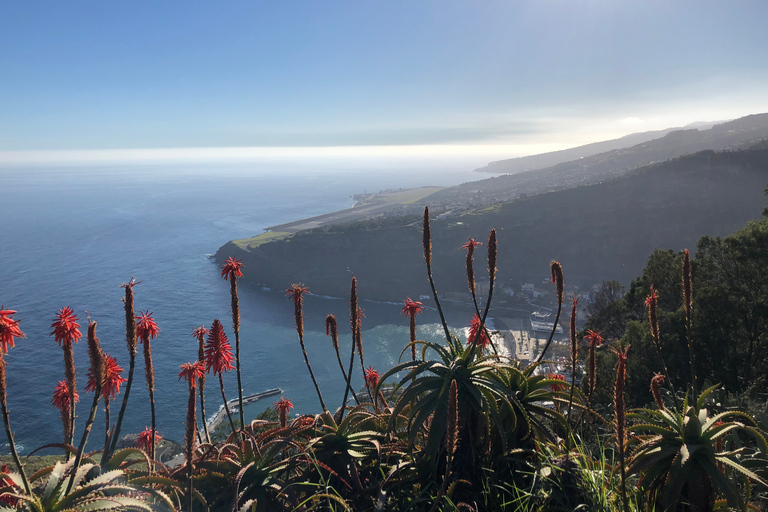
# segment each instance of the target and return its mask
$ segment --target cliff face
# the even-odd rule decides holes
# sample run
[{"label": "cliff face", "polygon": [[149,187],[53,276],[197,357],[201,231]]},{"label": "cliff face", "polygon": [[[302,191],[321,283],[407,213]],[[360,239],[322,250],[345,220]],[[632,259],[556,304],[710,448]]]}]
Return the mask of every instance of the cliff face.
[{"label": "cliff face", "polygon": [[[571,284],[589,284],[612,278],[626,283],[641,272],[650,253],[656,248],[693,249],[701,235],[726,235],[759,215],[768,201],[762,193],[768,181],[768,150],[716,153],[708,151],[640,169],[623,178],[500,204],[478,212],[432,221],[433,245],[433,267],[438,291],[467,291],[462,246],[469,236],[485,242],[492,227],[498,230],[498,278],[501,283],[516,286],[525,281],[538,284],[547,279],[550,259],[558,259],[564,266],[566,278]],[[230,242],[219,250],[216,257],[219,262],[232,255],[243,259],[248,268],[245,281],[284,290],[293,282],[303,282],[314,293],[346,297],[352,275],[357,276],[361,296],[394,301],[429,293],[423,259],[420,222],[408,222],[378,228],[338,230],[334,232],[300,232],[289,238],[245,250]],[[474,268],[478,277],[486,275],[485,250],[477,248]]]}]

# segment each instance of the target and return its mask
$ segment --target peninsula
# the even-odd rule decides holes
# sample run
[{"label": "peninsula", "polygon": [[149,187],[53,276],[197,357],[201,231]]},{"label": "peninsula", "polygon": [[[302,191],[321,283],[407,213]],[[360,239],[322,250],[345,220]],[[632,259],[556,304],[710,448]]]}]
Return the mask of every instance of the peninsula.
[{"label": "peninsula", "polygon": [[[359,198],[354,208],[267,228],[266,232],[253,238],[231,241],[216,252],[218,262],[232,256],[243,259],[250,271],[243,282],[280,289],[292,282],[302,282],[316,293],[343,297],[348,293],[350,272],[357,276],[361,296],[382,300],[401,300],[406,296],[429,295],[421,247],[421,212],[429,204],[433,222],[434,272],[441,293],[466,293],[463,245],[469,236],[483,241],[491,229],[497,229],[499,242],[498,284],[512,295],[526,284],[538,285],[547,278],[549,260],[561,260],[571,283],[585,288],[612,278],[626,284],[643,269],[649,254],[656,248],[694,248],[701,235],[727,235],[751,219],[759,217],[765,204],[764,189],[768,181],[768,113],[723,123],[709,129],[672,133],[630,149],[616,150],[543,169],[486,179],[453,187],[388,191]],[[635,165],[660,154],[673,155],[662,161]],[[478,253],[477,274],[482,275],[482,256]],[[646,151],[646,147],[665,148],[663,152]],[[692,147],[697,151],[691,154],[676,155]]]}]

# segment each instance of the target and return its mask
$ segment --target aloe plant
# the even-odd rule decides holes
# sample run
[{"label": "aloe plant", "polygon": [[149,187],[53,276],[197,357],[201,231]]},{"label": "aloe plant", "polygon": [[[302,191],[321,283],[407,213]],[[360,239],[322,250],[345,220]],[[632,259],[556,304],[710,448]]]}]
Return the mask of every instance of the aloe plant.
[{"label": "aloe plant", "polygon": [[[477,471],[484,452],[483,445],[487,439],[486,433],[489,429],[504,430],[503,412],[508,412],[508,418],[515,419],[516,398],[510,394],[503,372],[520,372],[514,366],[500,361],[494,356],[483,356],[475,348],[475,344],[463,345],[456,337],[451,337],[447,346],[426,342],[416,342],[423,345],[422,360],[411,361],[396,366],[383,375],[375,392],[389,378],[399,373],[404,374],[394,389],[399,395],[392,409],[389,429],[396,432],[401,412],[406,416],[405,434],[409,446],[414,447],[426,427],[426,433],[422,448],[426,457],[432,462],[434,472],[440,459],[447,425],[442,419],[448,413],[450,383],[455,380],[458,391],[460,440],[456,456],[456,464],[463,467],[463,472]],[[437,353],[438,358],[433,360],[425,358],[428,348]],[[506,442],[505,436],[501,436],[503,447]]]},{"label": "aloe plant", "polygon": [[[98,464],[85,463],[76,468],[73,458],[66,463],[58,462],[53,466],[39,471],[30,477],[33,488],[31,493],[22,492],[21,478],[15,473],[8,476],[13,482],[0,489],[0,493],[17,501],[17,508],[0,508],[0,510],[22,510],[30,512],[87,511],[106,510],[121,511],[125,510],[153,512],[167,510],[175,512],[176,508],[170,498],[163,492],[153,488],[143,486],[135,482],[128,483],[126,472],[117,468],[100,474]],[[152,497],[152,503],[141,496]]]},{"label": "aloe plant", "polygon": [[705,390],[693,403],[687,395],[680,410],[667,409],[641,409],[627,414],[627,418],[640,422],[627,429],[636,435],[637,444],[631,454],[628,465],[628,474],[638,474],[642,476],[640,486],[657,506],[657,510],[667,510],[679,503],[689,503],[693,510],[711,510],[717,497],[725,498],[729,506],[744,510],[746,506],[744,496],[734,481],[735,476],[743,477],[764,485],[768,485],[762,478],[742,464],[742,457],[748,454],[745,449],[727,450],[723,443],[717,443],[727,434],[742,433],[752,437],[763,454],[768,452],[768,444],[750,416],[740,411],[727,411],[712,416],[704,406],[706,397],[718,387],[713,386]]}]

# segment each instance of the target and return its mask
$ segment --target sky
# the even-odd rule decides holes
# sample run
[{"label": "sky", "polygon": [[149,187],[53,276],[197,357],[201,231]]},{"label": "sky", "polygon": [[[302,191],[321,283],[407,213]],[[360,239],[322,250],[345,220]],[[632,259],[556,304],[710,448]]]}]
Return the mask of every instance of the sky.
[{"label": "sky", "polygon": [[82,151],[190,149],[191,153],[221,148],[271,153],[289,151],[380,152],[387,148],[402,152],[519,155],[559,149],[636,132],[768,112],[768,30],[768,2],[685,0],[395,0],[379,1],[256,0],[217,2],[192,0],[62,1],[0,1],[0,153],[7,158],[56,158]]}]

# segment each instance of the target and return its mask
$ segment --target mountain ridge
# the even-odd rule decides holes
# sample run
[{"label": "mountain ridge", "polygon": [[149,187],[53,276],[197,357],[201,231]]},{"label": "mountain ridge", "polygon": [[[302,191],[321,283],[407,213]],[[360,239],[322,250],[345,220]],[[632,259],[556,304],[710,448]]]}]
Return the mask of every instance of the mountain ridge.
[{"label": "mountain ridge", "polygon": [[[499,231],[499,283],[513,288],[522,281],[536,282],[546,279],[549,261],[556,258],[563,263],[569,282],[593,283],[612,278],[626,283],[641,271],[649,254],[656,248],[693,249],[701,235],[726,235],[743,226],[748,220],[759,217],[766,202],[763,191],[768,181],[768,150],[706,151],[646,166],[602,182],[499,203],[494,206],[433,219],[434,272],[440,291],[466,292],[466,283],[462,245],[469,236],[482,240],[493,227]],[[430,293],[423,267],[420,222],[412,217],[388,218],[386,224],[367,223],[365,227],[337,226],[332,230],[315,229],[300,232],[287,239],[265,243],[247,250],[231,242],[220,249],[215,257],[219,262],[230,256],[241,257],[250,270],[245,282],[278,288],[292,282],[302,282],[316,293],[342,297],[348,292],[350,271],[358,277],[361,295],[389,301]]]}]

